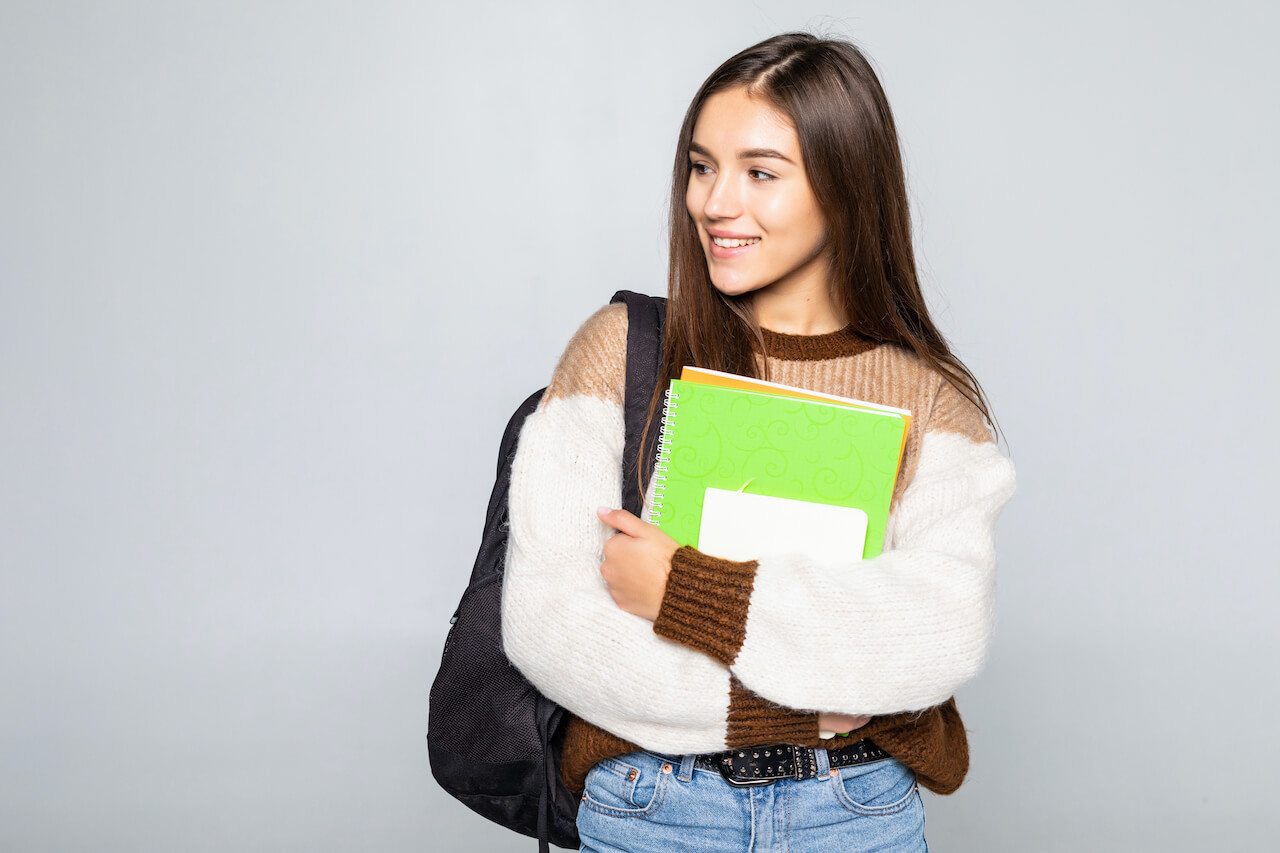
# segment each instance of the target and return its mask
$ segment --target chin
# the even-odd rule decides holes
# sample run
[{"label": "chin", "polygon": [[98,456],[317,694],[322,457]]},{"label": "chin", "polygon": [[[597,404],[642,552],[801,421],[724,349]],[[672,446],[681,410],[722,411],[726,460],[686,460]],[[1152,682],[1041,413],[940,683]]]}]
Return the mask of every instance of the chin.
[{"label": "chin", "polygon": [[745,282],[740,280],[722,281],[717,281],[713,276],[712,283],[713,287],[723,295],[730,297],[740,297],[754,292],[760,289],[760,285],[753,282]]},{"label": "chin", "polygon": [[740,297],[747,293],[751,292],[752,288],[735,283],[727,284],[718,283],[712,280],[713,288],[723,295],[729,297]]},{"label": "chin", "polygon": [[714,263],[709,263],[708,275],[712,285],[717,291],[726,296],[740,296],[759,288],[757,284],[741,275],[725,274],[723,268],[718,276]]}]

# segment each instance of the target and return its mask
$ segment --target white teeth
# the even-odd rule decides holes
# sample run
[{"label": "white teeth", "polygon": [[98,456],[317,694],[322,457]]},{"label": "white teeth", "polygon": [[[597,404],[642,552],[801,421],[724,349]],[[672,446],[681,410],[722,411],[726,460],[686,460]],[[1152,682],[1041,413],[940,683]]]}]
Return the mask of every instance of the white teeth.
[{"label": "white teeth", "polygon": [[712,236],[711,238],[714,244],[723,248],[735,248],[743,246],[752,245],[759,242],[760,238],[737,239],[735,238],[724,238]]}]

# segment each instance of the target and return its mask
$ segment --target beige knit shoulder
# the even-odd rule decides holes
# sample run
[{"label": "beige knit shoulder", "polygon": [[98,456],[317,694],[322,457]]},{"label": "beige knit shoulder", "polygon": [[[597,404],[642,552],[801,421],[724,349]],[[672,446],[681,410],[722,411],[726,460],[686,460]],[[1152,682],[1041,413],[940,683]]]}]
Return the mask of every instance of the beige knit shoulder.
[{"label": "beige knit shoulder", "polygon": [[884,378],[886,395],[898,401],[882,400],[877,401],[911,409],[923,432],[944,432],[962,435],[977,443],[994,441],[992,432],[979,408],[954,386],[948,379],[925,363],[921,357],[909,348],[893,344],[882,344],[868,355],[868,368]]},{"label": "beige knit shoulder", "polygon": [[575,396],[589,396],[621,405],[625,386],[626,350],[628,321],[626,304],[609,304],[598,310],[582,324],[570,341],[559,362],[544,398],[548,401]]}]

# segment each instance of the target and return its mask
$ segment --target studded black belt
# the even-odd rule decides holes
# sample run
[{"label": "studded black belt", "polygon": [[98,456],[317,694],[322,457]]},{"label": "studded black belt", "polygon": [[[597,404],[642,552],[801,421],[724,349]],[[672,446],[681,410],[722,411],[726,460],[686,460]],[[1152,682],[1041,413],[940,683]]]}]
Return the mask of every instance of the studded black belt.
[{"label": "studded black belt", "polygon": [[[769,784],[779,779],[801,780],[818,777],[816,749],[782,744],[698,755],[694,767],[719,771],[729,784],[740,787]],[[863,739],[848,746],[827,751],[830,768],[839,768],[888,759],[889,755],[869,740]]]}]

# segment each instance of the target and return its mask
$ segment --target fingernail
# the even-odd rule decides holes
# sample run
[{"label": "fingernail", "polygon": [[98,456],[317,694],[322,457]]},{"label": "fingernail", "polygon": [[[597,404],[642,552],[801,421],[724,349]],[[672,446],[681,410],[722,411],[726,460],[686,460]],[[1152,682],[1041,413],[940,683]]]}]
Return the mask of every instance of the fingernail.
[{"label": "fingernail", "polygon": [[605,506],[601,506],[597,508],[597,515],[604,516],[610,513],[613,510],[609,507]]}]

